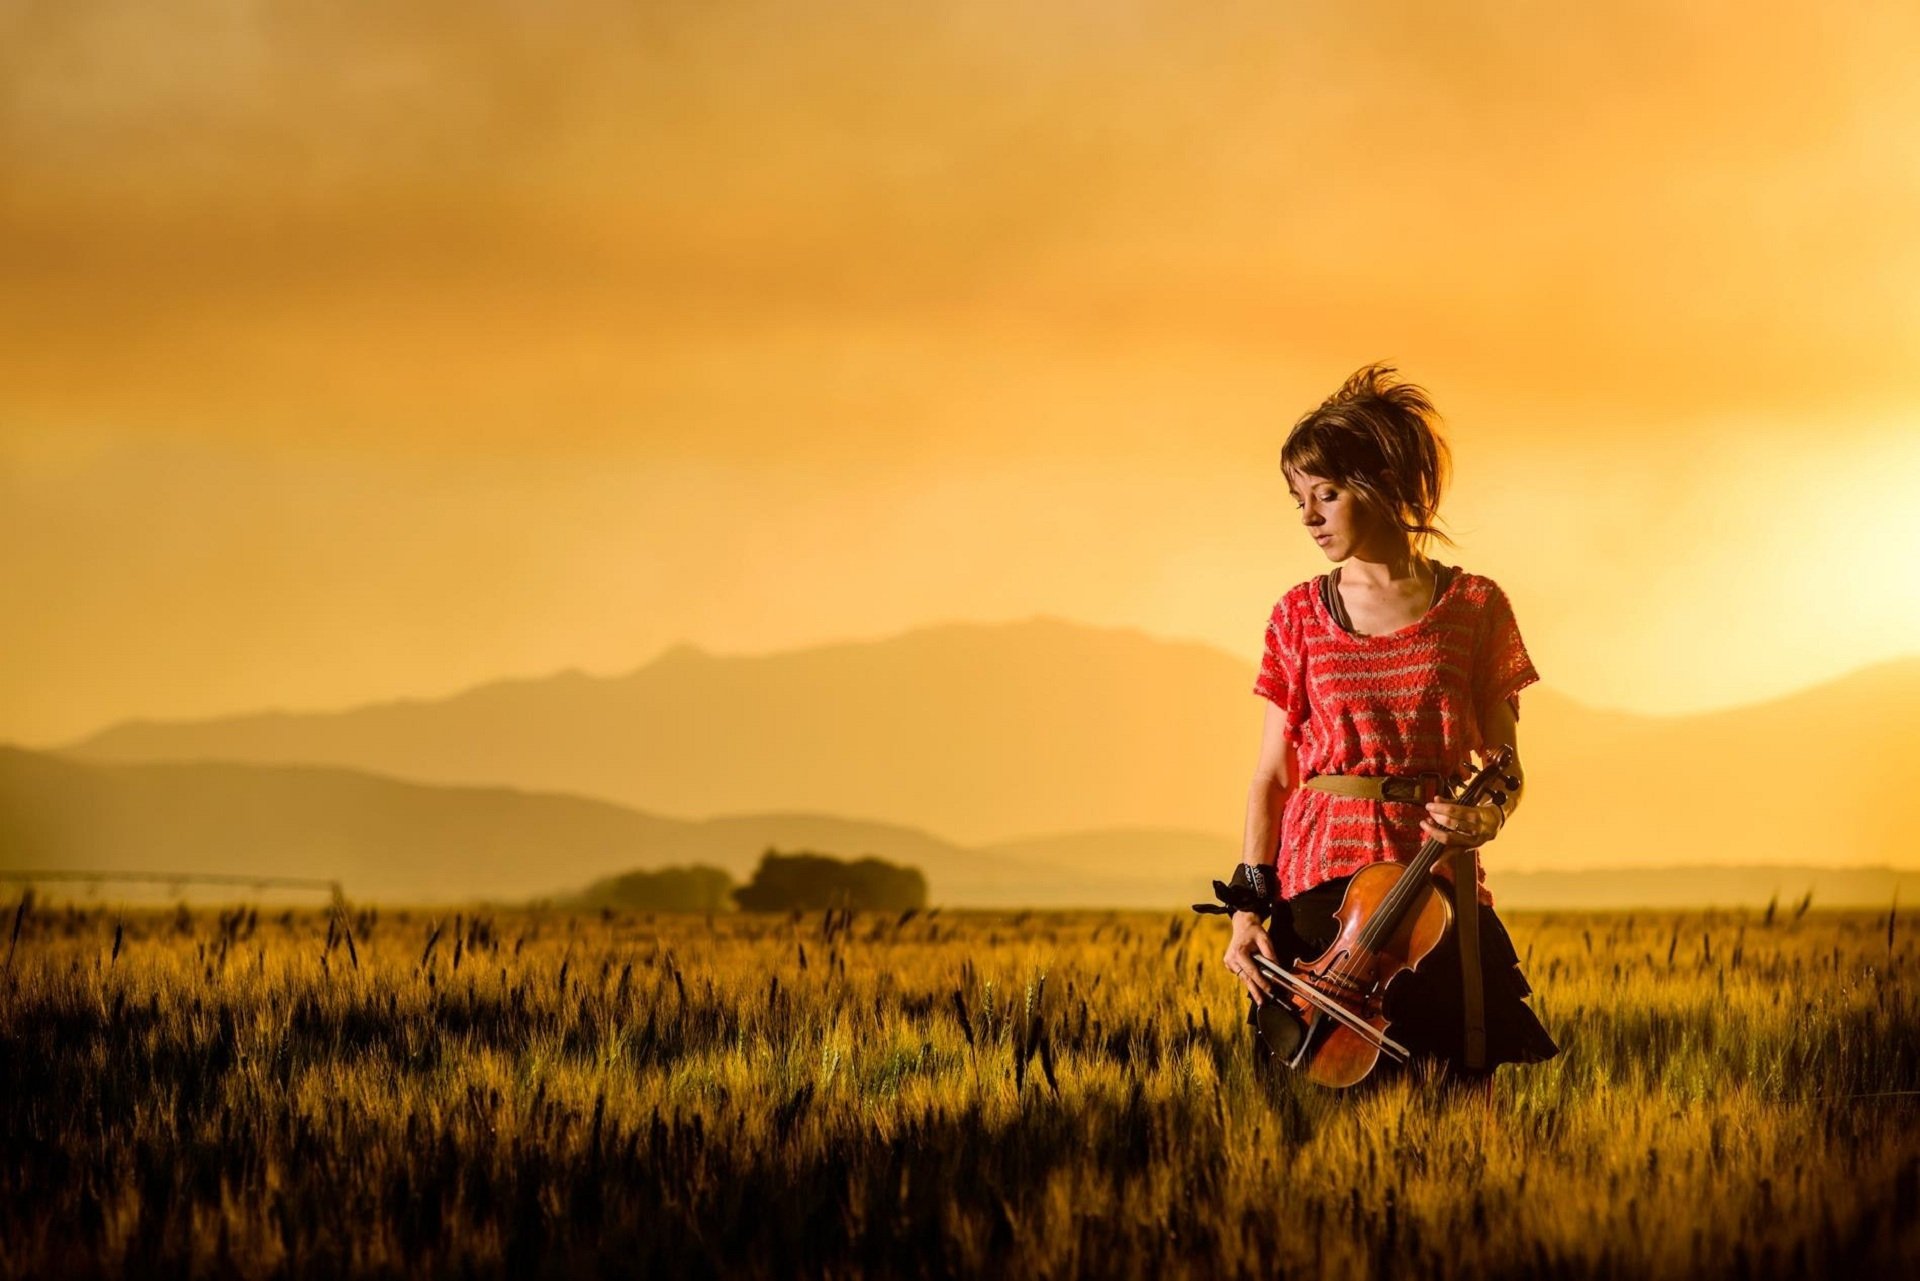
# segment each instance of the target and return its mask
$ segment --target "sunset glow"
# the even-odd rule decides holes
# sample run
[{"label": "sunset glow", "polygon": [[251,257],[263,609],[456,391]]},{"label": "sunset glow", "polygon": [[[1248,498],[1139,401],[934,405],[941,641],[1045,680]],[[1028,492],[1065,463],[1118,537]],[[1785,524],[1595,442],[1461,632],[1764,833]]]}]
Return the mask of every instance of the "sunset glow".
[{"label": "sunset glow", "polygon": [[1500,6],[1475,21],[1413,5],[1243,7],[1193,29],[1176,5],[908,12],[887,4],[646,8],[582,4],[321,16],[263,6],[95,4],[0,18],[5,78],[0,319],[0,605],[10,621],[0,737],[53,744],[122,718],[340,706],[573,667],[621,673],[682,640],[737,654],[1037,613],[1210,642],[1252,663],[1266,610],[1285,587],[1326,566],[1297,528],[1275,465],[1285,428],[1364,361],[1387,358],[1430,390],[1451,425],[1458,479],[1442,511],[1462,545],[1437,554],[1499,578],[1513,597],[1546,684],[1590,705],[1676,713],[1762,700],[1920,649],[1920,254],[1913,10],[1891,4],[1782,18]]}]

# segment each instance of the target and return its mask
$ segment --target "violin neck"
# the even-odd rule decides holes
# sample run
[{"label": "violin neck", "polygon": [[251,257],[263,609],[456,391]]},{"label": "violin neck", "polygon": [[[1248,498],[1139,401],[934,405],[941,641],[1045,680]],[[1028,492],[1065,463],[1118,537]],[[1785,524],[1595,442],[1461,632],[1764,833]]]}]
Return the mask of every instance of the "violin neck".
[{"label": "violin neck", "polygon": [[[1431,887],[1428,878],[1447,847],[1439,838],[1426,839],[1397,882],[1382,898],[1372,917],[1360,933],[1359,944],[1369,950],[1376,950],[1393,936],[1405,918],[1423,898],[1423,892]],[[1475,776],[1458,795],[1449,795],[1449,789],[1442,788],[1442,796],[1457,804],[1478,805],[1484,789],[1493,785],[1493,780],[1501,778],[1511,758],[1511,748],[1503,745],[1496,750]]]},{"label": "violin neck", "polygon": [[1420,850],[1408,865],[1407,876],[1421,876],[1430,874],[1433,868],[1444,854],[1447,848],[1442,842],[1431,838],[1424,841]]},{"label": "violin neck", "polygon": [[1427,878],[1447,848],[1441,841],[1429,838],[1423,844],[1394,887],[1385,897],[1361,936],[1362,945],[1370,949],[1379,947],[1385,939],[1391,938],[1401,922],[1419,900],[1418,889],[1425,886]]}]

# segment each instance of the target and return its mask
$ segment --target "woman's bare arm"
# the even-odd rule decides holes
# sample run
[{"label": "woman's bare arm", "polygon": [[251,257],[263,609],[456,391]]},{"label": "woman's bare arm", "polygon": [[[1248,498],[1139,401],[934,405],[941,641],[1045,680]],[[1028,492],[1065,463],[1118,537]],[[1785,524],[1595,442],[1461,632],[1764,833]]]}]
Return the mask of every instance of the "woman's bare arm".
[{"label": "woman's bare arm", "polygon": [[[1478,846],[1494,838],[1504,826],[1503,817],[1490,799],[1474,807],[1437,799],[1426,804],[1427,816],[1420,824],[1423,836],[1453,847]],[[1500,790],[1508,794],[1503,809],[1507,818],[1517,809],[1525,778],[1518,753],[1516,711],[1509,701],[1501,700],[1481,711],[1481,723],[1483,732],[1482,757],[1504,743],[1513,748],[1513,755],[1505,773],[1521,781],[1521,787],[1510,789],[1501,784]],[[1469,763],[1460,781],[1464,782],[1472,771]]]},{"label": "woman's bare arm", "polygon": [[[1275,865],[1287,795],[1298,782],[1297,751],[1286,735],[1287,714],[1276,704],[1268,703],[1263,723],[1261,742],[1248,797],[1242,862]],[[1223,961],[1229,970],[1235,973],[1256,1003],[1272,995],[1272,982],[1252,963],[1255,952],[1278,961],[1258,916],[1247,911],[1232,913],[1234,933]]]},{"label": "woman's bare arm", "polygon": [[1263,723],[1260,747],[1250,788],[1242,858],[1242,862],[1274,864],[1281,830],[1281,820],[1288,792],[1297,784],[1298,767],[1296,750],[1285,734],[1287,716],[1279,706],[1269,703]]},{"label": "woman's bare arm", "polygon": [[1480,714],[1484,740],[1483,753],[1505,744],[1512,747],[1514,754],[1507,773],[1521,782],[1521,787],[1514,789],[1500,788],[1509,794],[1504,808],[1509,819],[1517,808],[1524,788],[1525,779],[1518,752],[1517,735],[1517,714],[1510,700],[1498,700]]}]

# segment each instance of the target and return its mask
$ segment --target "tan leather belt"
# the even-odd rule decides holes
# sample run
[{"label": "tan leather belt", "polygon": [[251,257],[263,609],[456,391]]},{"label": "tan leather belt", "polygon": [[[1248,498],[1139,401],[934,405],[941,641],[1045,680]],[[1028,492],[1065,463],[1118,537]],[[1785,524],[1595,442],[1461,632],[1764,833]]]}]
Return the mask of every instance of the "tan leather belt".
[{"label": "tan leather belt", "polygon": [[1420,803],[1452,795],[1446,775],[1438,771],[1424,771],[1415,775],[1366,775],[1318,774],[1304,780],[1302,786],[1338,795],[1385,801]]}]

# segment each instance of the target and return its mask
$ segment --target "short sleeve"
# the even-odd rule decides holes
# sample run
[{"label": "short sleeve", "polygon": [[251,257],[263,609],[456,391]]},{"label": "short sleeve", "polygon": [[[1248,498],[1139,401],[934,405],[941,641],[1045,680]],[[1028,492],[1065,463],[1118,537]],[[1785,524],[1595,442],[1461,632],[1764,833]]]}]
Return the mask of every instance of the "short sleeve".
[{"label": "short sleeve", "polygon": [[1272,701],[1287,714],[1286,736],[1296,746],[1301,743],[1310,712],[1302,654],[1301,629],[1292,598],[1288,596],[1281,599],[1273,608],[1267,624],[1259,673],[1253,686],[1253,692]]},{"label": "short sleeve", "polygon": [[1505,593],[1497,584],[1492,584],[1486,598],[1476,641],[1473,682],[1476,709],[1488,707],[1498,700],[1511,700],[1516,718],[1519,714],[1518,693],[1540,679],[1529,657],[1510,603]]}]

